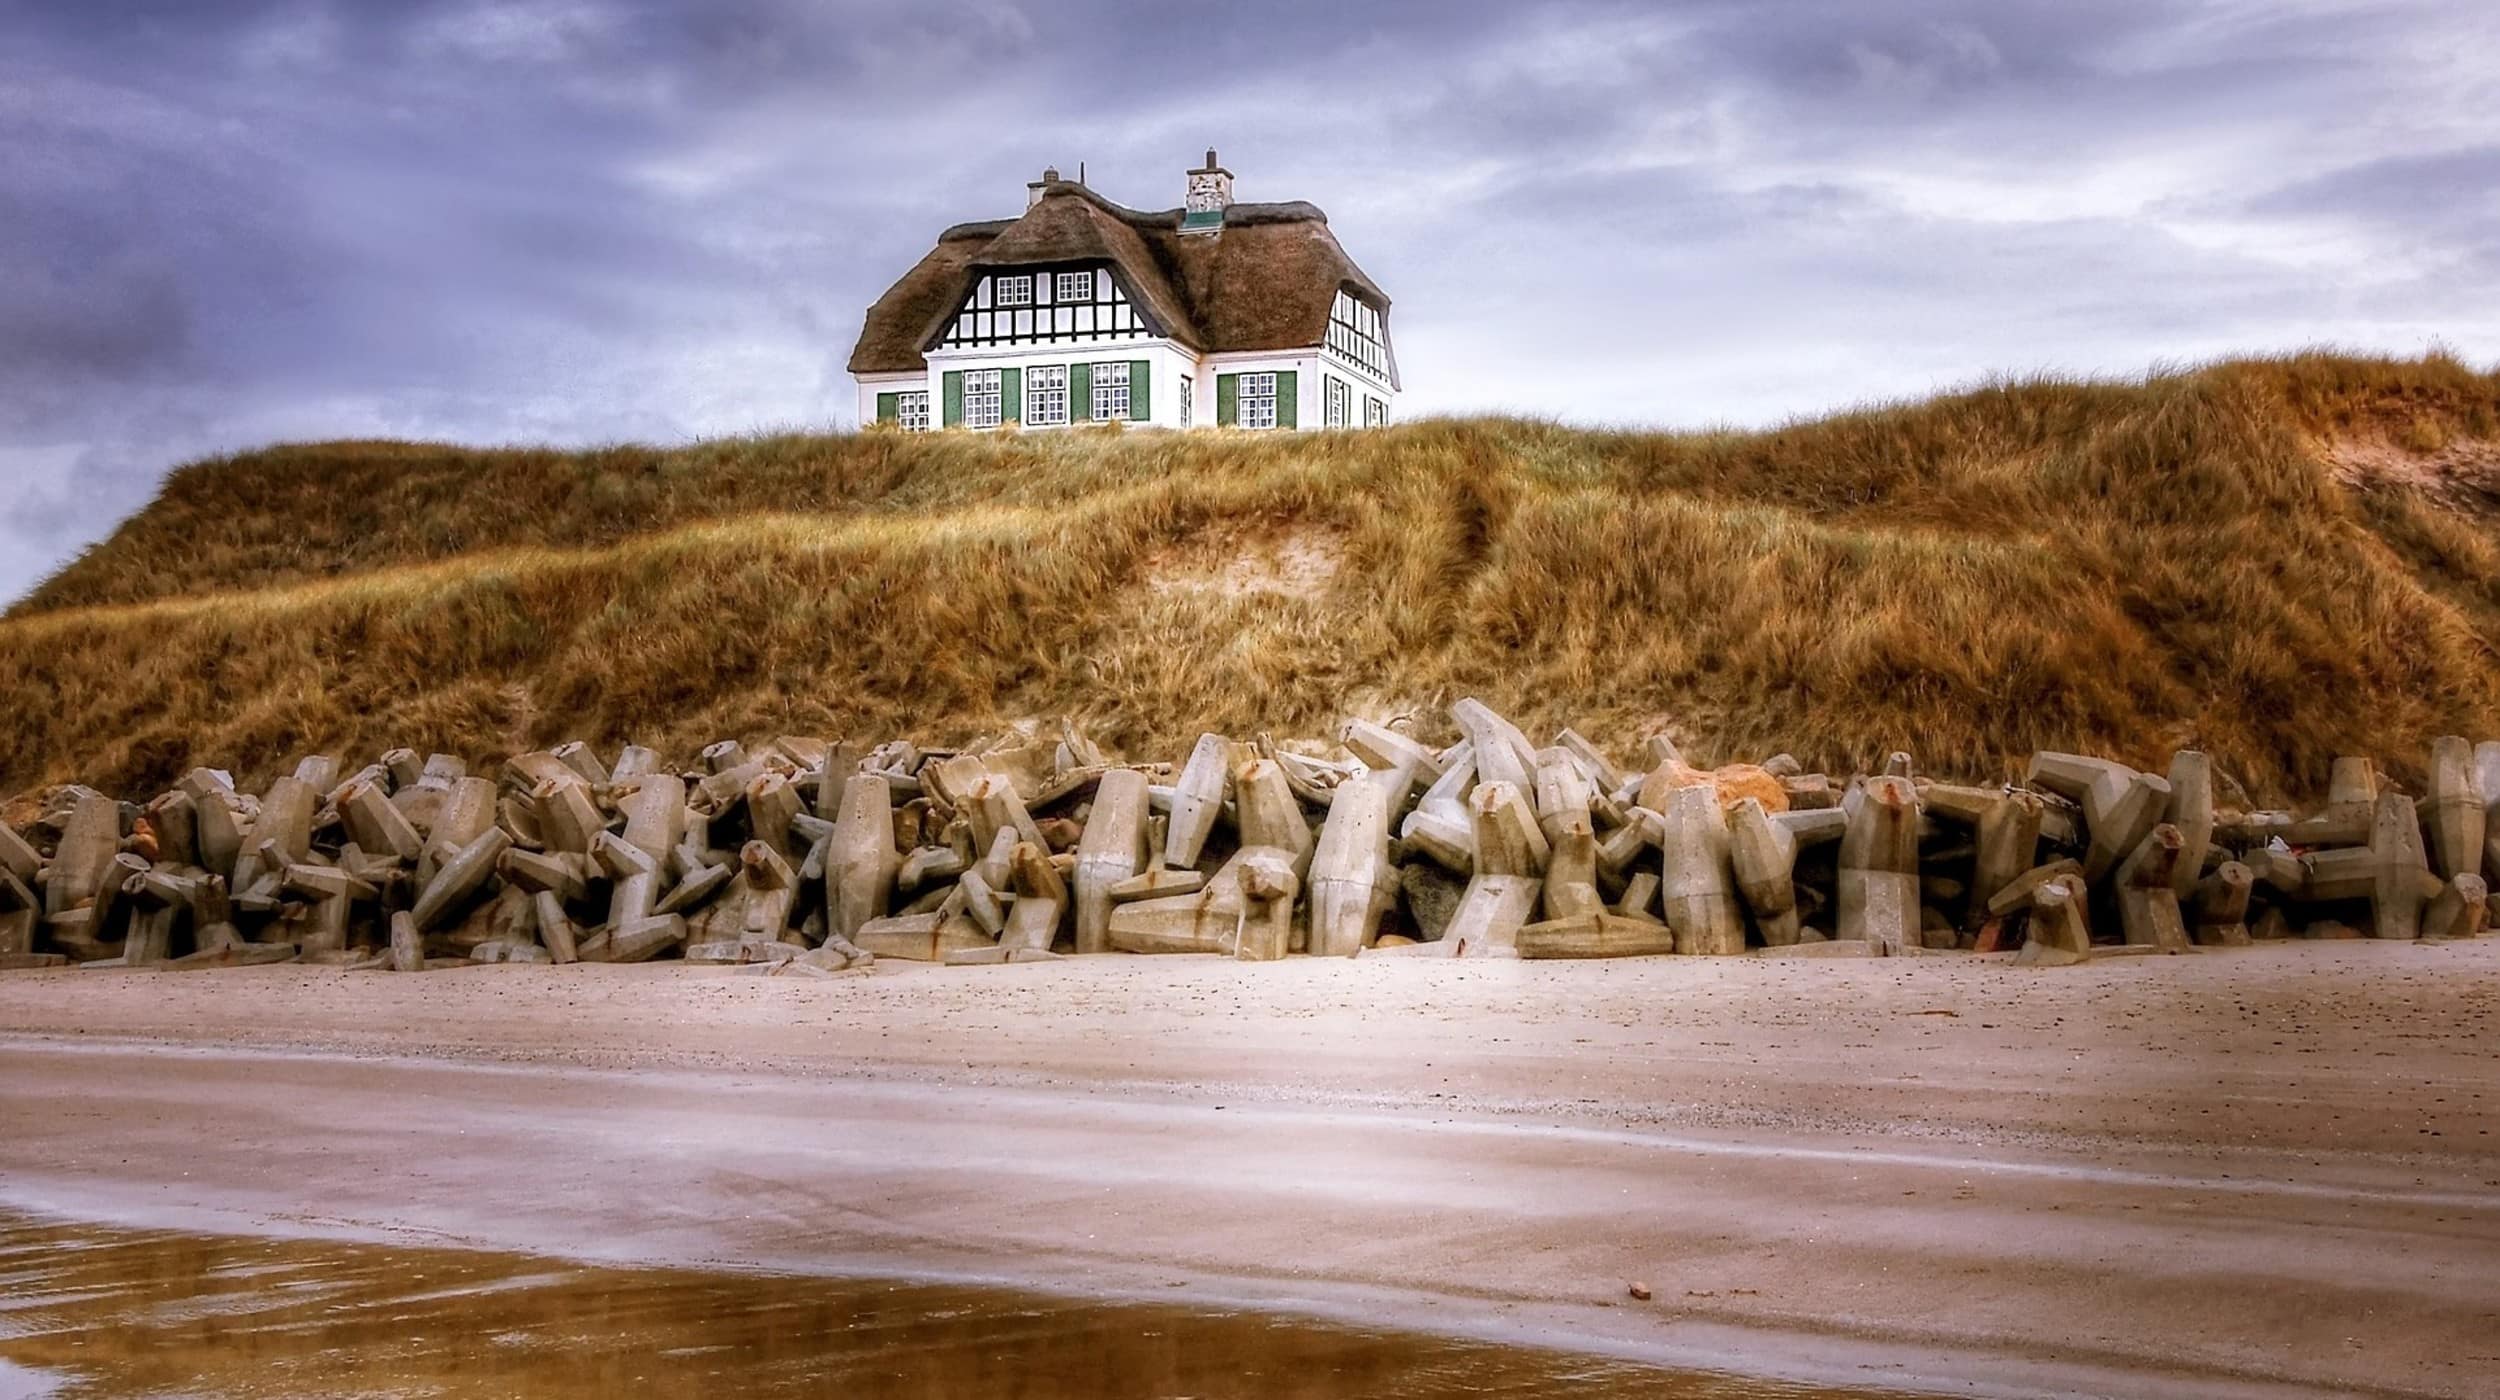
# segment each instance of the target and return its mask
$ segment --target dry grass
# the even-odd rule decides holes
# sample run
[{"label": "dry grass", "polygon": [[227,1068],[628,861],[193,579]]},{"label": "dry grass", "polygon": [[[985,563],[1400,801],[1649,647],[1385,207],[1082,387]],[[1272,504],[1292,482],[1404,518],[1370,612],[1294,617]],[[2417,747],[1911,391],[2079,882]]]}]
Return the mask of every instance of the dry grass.
[{"label": "dry grass", "polygon": [[[798,732],[954,739],[1022,715],[1069,711],[1130,752],[1174,754],[1201,728],[1314,734],[1344,711],[1397,712],[1479,692],[1540,733],[1566,722],[1625,747],[1658,719],[1710,761],[1786,750],[1843,769],[1907,747],[1932,771],[1994,775],[2036,746],[2081,747],[2149,763],[2192,741],[2260,797],[2315,789],[2336,752],[2373,752],[2404,773],[2436,733],[2500,734],[2500,545],[2489,518],[2396,472],[2355,480],[2336,463],[2353,441],[2426,456],[2496,434],[2500,379],[2439,357],[2405,363],[2308,354],[2115,383],[2015,382],[1754,433],[1601,433],[1515,420],[1433,421],[1366,435],[786,436],[572,454],[365,443],[284,447],[176,472],[158,501],[0,622],[0,790],[74,777],[138,791],[200,761],[261,776],[306,750],[360,755],[399,742],[487,759],[521,744],[630,738],[681,754],[715,737]],[[1294,540],[1325,540],[1328,568],[1292,568]],[[1175,578],[1233,579],[1247,566],[1253,587],[1157,587]]]}]

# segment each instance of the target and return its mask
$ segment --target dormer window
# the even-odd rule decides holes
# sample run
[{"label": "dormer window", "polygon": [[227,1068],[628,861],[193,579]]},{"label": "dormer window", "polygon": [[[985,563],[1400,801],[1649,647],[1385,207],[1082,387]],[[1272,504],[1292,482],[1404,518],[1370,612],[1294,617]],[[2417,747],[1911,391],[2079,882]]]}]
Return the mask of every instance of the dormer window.
[{"label": "dormer window", "polygon": [[1032,306],[1034,299],[1033,277],[1028,274],[1003,276],[995,280],[995,301],[998,306],[1007,307]]},{"label": "dormer window", "polygon": [[1095,274],[1091,271],[1061,272],[1056,275],[1056,300],[1061,303],[1089,302],[1095,299]]}]

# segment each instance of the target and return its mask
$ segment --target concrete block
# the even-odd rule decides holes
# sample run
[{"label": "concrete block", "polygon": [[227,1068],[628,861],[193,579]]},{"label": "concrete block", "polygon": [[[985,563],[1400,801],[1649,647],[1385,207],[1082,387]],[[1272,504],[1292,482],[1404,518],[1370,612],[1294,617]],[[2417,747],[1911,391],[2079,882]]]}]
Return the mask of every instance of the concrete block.
[{"label": "concrete block", "polygon": [[2227,860],[2198,884],[2194,904],[2194,937],[2197,944],[2215,946],[2241,946],[2250,942],[2247,917],[2255,882],[2253,872],[2246,864]]},{"label": "concrete block", "polygon": [[2173,869],[2173,896],[2183,904],[2191,900],[2203,875],[2216,824],[2214,786],[2208,755],[2196,750],[2174,751],[2167,777],[2169,792],[2163,821],[2180,831],[2181,845]]},{"label": "concrete block", "polygon": [[470,907],[484,890],[504,852],[511,848],[511,838],[499,827],[490,827],[446,862],[422,888],[412,912],[420,932],[429,932],[446,927]]},{"label": "concrete block", "polygon": [[1352,957],[1373,940],[1381,919],[1395,903],[1397,889],[1388,859],[1388,830],[1393,806],[1403,798],[1411,780],[1405,773],[1394,770],[1361,776],[1340,787],[1323,824],[1310,865],[1310,951],[1317,956]]},{"label": "concrete block", "polygon": [[2431,870],[2443,878],[2482,873],[2485,853],[2488,805],[2476,779],[2474,746],[2461,737],[2448,736],[2435,739],[2431,751],[2429,792],[2422,811],[2430,831],[2428,850]]},{"label": "concrete block", "polygon": [[1875,943],[1888,955],[1921,945],[1916,791],[1908,779],[1878,776],[1865,783],[1840,843],[1838,879],[1838,938]]},{"label": "concrete block", "polygon": [[1520,787],[1508,782],[1490,781],[1480,784],[1467,799],[1475,854],[1475,873],[1481,875],[1541,877],[1550,850],[1530,804]]},{"label": "concrete block", "polygon": [[1173,786],[1172,804],[1163,856],[1165,866],[1184,870],[1196,865],[1220,815],[1234,761],[1235,745],[1222,735],[1202,733]]},{"label": "concrete block", "polygon": [[1409,852],[1421,855],[1454,874],[1467,877],[1475,872],[1474,823],[1466,801],[1476,785],[1477,772],[1471,744],[1462,743],[1445,761],[1441,777],[1432,783],[1400,828],[1400,837]]},{"label": "concrete block", "polygon": [[1075,908],[1075,947],[1080,955],[1111,952],[1107,929],[1115,888],[1138,874],[1151,858],[1147,842],[1148,781],[1144,772],[1118,767],[1102,773],[1084,830],[1079,840],[1073,881]]},{"label": "concrete block", "polygon": [[1695,785],[1673,790],[1663,817],[1661,896],[1666,922],[1675,932],[1678,952],[1689,955],[1735,955],[1745,950],[1745,925],[1738,910],[1728,826],[1714,787]]},{"label": "concrete block", "polygon": [[2165,822],[2156,824],[2116,871],[2114,886],[2126,943],[2179,950],[2189,946],[2180,903],[2175,892],[2175,876],[2188,842],[2178,827]]}]

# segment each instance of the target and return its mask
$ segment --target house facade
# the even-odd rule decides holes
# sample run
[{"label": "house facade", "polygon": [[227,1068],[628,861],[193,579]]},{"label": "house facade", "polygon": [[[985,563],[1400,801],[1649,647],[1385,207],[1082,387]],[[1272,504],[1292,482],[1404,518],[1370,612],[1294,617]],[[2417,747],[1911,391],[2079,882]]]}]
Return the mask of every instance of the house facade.
[{"label": "house facade", "polygon": [[1188,172],[1184,205],[1155,213],[1125,208],[1050,170],[1028,187],[1026,211],[1015,219],[958,225],[871,307],[848,366],[858,385],[859,420],[904,429],[1054,429],[1108,421],[1169,428],[1313,429],[1382,426],[1393,420],[1400,383],[1388,328],[1389,300],[1340,248],[1320,210],[1308,203],[1236,204],[1232,176],[1209,150],[1205,166]]}]

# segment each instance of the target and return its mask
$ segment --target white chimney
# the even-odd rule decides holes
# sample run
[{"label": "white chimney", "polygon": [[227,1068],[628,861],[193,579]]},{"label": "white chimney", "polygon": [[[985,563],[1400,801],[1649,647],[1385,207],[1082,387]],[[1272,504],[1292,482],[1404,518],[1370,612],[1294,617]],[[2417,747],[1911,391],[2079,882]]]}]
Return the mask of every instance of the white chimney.
[{"label": "white chimney", "polygon": [[1060,182],[1061,176],[1056,167],[1046,167],[1039,180],[1028,182],[1028,211],[1041,201],[1048,186]]},{"label": "white chimney", "polygon": [[1225,211],[1233,202],[1233,174],[1219,165],[1216,149],[1208,148],[1204,167],[1188,172],[1182,227],[1183,232],[1221,232],[1225,219]]}]

